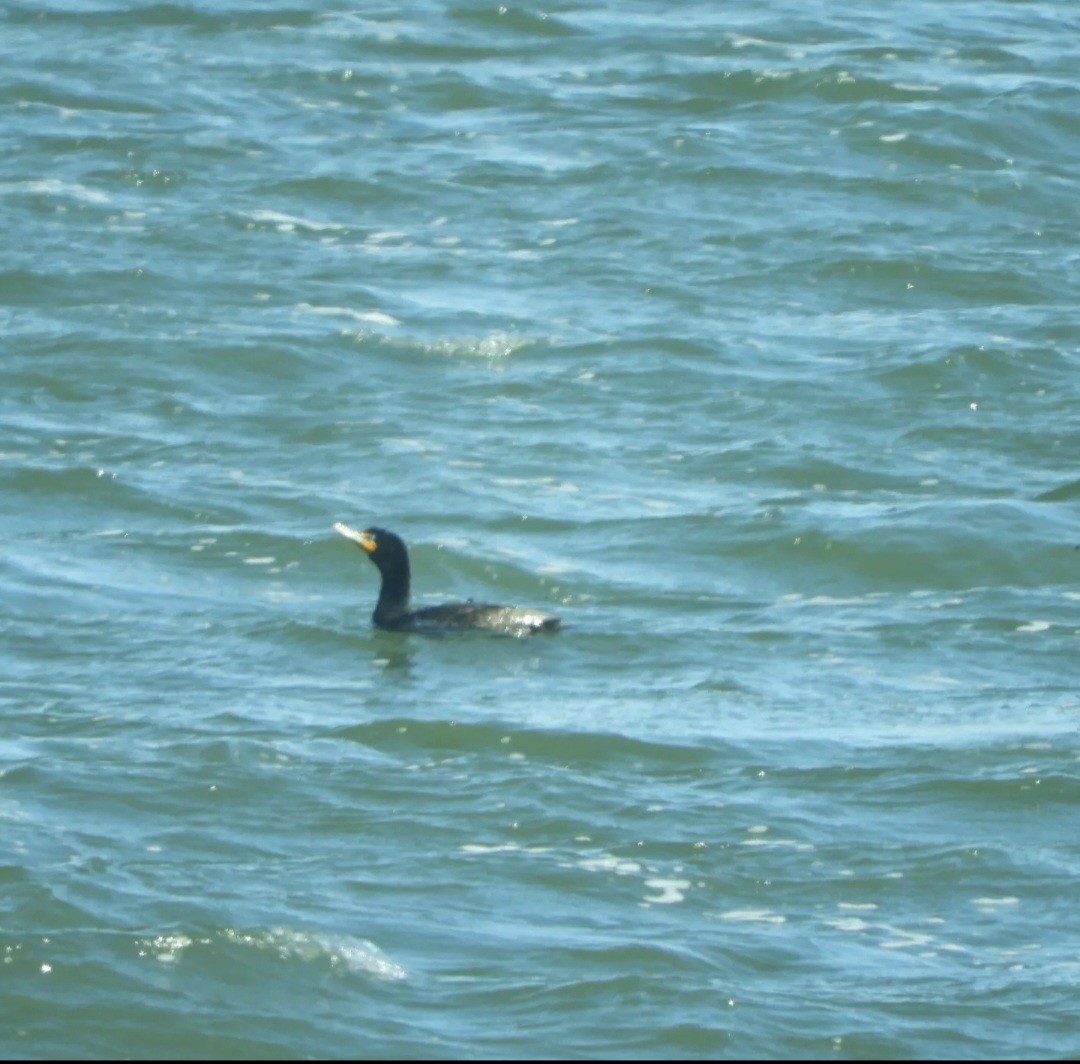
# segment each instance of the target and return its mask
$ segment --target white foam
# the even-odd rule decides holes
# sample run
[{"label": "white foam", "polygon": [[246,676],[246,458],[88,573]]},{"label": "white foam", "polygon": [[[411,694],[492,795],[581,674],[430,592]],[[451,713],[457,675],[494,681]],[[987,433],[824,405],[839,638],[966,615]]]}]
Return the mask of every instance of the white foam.
[{"label": "white foam", "polygon": [[617,875],[630,875],[638,873],[642,870],[641,865],[637,862],[612,855],[603,855],[596,858],[587,858],[578,862],[579,867],[587,871],[597,871],[612,872]]},{"label": "white foam", "polygon": [[828,919],[824,921],[825,925],[837,930],[856,933],[867,930],[871,925],[866,921],[858,917],[842,917],[838,918]]},{"label": "white foam", "polygon": [[940,91],[940,87],[934,85],[911,83],[897,81],[893,83],[893,88],[899,91],[916,92],[926,92],[935,93]]},{"label": "white foam", "polygon": [[37,180],[33,180],[22,182],[11,182],[0,185],[0,191],[24,191],[32,193],[52,195],[65,195],[83,202],[94,203],[108,202],[110,197],[105,193],[95,189],[91,189],[78,183],[66,182],[52,178]]},{"label": "white foam", "polygon": [[280,927],[252,933],[229,930],[223,932],[223,937],[236,944],[272,950],[283,959],[297,959],[310,962],[325,962],[332,968],[354,973],[368,974],[384,980],[401,980],[407,978],[407,971],[392,960],[372,942],[347,936],[305,932],[285,927]]},{"label": "white foam", "polygon": [[140,956],[153,955],[155,959],[164,964],[172,964],[177,962],[184,951],[193,944],[194,940],[190,936],[179,934],[157,936],[151,939],[141,940],[138,952]]},{"label": "white foam", "polygon": [[486,853],[513,852],[519,850],[520,846],[515,843],[492,844],[472,843],[461,844],[459,848],[461,852],[472,853]]},{"label": "white foam", "polygon": [[646,886],[659,893],[645,896],[645,901],[651,904],[672,904],[680,902],[685,899],[684,891],[690,887],[690,880],[653,878],[645,881]]},{"label": "white foam", "polygon": [[893,929],[898,934],[896,938],[885,940],[880,943],[881,947],[887,949],[904,949],[924,945],[932,941],[931,936],[921,933],[915,933]]},{"label": "white foam", "polygon": [[397,230],[389,230],[387,231],[379,231],[369,234],[364,241],[367,244],[372,244],[376,245],[392,241],[399,241],[404,239],[408,236],[406,232]]},{"label": "white foam", "polygon": [[307,313],[330,316],[344,316],[354,320],[371,324],[378,324],[390,326],[396,326],[402,324],[399,320],[386,313],[377,310],[367,311],[357,311],[347,307],[329,306],[317,306],[307,303],[301,303],[296,305],[295,309]]},{"label": "white foam", "polygon": [[279,231],[286,232],[302,229],[316,232],[329,230],[334,231],[344,231],[347,227],[339,223],[327,222],[319,222],[271,210],[257,210],[249,212],[248,217],[255,221],[274,224]]},{"label": "white foam", "polygon": [[726,921],[735,922],[781,924],[786,923],[786,917],[766,909],[737,909],[718,914],[718,918]]}]

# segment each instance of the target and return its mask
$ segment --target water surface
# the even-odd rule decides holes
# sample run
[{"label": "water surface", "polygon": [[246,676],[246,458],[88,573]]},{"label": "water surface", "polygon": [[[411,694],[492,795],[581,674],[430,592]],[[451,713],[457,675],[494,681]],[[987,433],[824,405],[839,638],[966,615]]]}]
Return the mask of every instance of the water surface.
[{"label": "water surface", "polygon": [[[936,4],[907,0],[862,13],[773,0],[762,5],[560,2],[545,8],[490,4],[145,3],[8,3],[0,17],[0,479],[0,882],[0,1051],[9,1056],[1059,1057],[1080,1054],[1077,877],[1080,500],[1077,11],[1062,0]],[[569,627],[552,639],[411,638],[371,629],[377,572],[330,524],[391,527],[411,543],[416,601],[501,600],[560,613]]]}]

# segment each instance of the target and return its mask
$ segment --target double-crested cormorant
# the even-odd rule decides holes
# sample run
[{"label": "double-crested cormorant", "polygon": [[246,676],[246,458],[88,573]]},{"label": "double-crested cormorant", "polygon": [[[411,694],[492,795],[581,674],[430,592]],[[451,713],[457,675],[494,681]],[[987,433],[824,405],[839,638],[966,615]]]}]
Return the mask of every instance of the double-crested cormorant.
[{"label": "double-crested cormorant", "polygon": [[356,543],[366,552],[381,573],[381,588],[372,619],[375,626],[386,630],[428,632],[477,629],[517,636],[554,631],[561,627],[560,619],[543,611],[471,602],[439,605],[410,610],[410,569],[406,545],[395,533],[379,528],[372,528],[359,532],[338,521],[333,526],[334,530]]}]

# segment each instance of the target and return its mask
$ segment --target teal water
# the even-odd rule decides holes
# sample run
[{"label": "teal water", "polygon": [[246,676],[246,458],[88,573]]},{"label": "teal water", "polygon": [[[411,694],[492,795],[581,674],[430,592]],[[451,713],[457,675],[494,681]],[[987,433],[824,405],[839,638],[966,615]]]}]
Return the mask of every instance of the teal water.
[{"label": "teal water", "polygon": [[[1080,9],[1068,1],[893,2],[864,13],[829,5],[628,2],[323,4],[10,2],[0,9],[0,983],[0,1055],[25,1057],[1024,1057],[1080,1055],[1080,697],[1080,306]],[[392,527],[411,544],[418,602],[474,597],[556,611],[569,627],[548,639],[419,638],[372,631],[376,571],[331,525]]]}]

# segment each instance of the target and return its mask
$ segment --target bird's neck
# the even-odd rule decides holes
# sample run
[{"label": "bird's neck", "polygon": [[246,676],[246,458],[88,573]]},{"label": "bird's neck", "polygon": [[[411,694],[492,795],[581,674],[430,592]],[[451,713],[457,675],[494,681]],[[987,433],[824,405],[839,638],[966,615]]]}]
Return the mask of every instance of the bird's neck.
[{"label": "bird's neck", "polygon": [[408,562],[406,559],[404,565],[395,572],[382,574],[382,583],[373,619],[378,624],[390,622],[408,613],[410,602],[410,574]]}]

